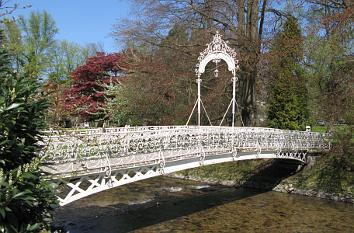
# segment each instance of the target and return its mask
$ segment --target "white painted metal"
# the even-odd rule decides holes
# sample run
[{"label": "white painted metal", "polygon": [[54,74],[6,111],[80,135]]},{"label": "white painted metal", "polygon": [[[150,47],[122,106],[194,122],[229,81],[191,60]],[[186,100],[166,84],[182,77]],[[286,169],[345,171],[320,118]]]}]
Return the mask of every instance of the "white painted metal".
[{"label": "white painted metal", "polygon": [[198,58],[199,63],[196,66],[196,70],[197,76],[204,73],[205,71],[206,65],[211,61],[223,60],[227,63],[228,67],[228,70],[232,72],[234,76],[237,68],[238,70],[238,66],[237,53],[231,48],[230,48],[224,40],[222,40],[221,36],[217,31],[213,38],[213,41],[209,44],[207,44],[207,48],[202,52],[201,52],[199,57]]},{"label": "white painted metal", "polygon": [[[211,43],[207,44],[207,48],[202,52],[198,58],[198,62],[196,66],[197,84],[198,92],[197,97],[198,113],[197,111],[198,117],[198,121],[197,123],[200,127],[201,110],[200,108],[202,103],[200,90],[201,86],[201,81],[200,76],[205,72],[205,68],[207,64],[211,61],[217,64],[220,60],[224,60],[227,64],[228,70],[232,72],[233,78],[232,77],[233,87],[233,96],[230,104],[232,104],[232,127],[234,127],[235,121],[236,94],[236,80],[237,82],[236,72],[239,68],[237,57],[237,53],[231,48],[228,45],[224,40],[222,40],[221,36],[217,31]],[[186,125],[188,125],[190,118],[189,118]],[[191,115],[194,113],[194,107],[193,109]],[[221,121],[220,125],[223,123]]]},{"label": "white painted metal", "polygon": [[198,110],[198,121],[197,123],[199,127],[201,124],[201,85],[202,79],[201,81],[200,76],[198,76],[197,83],[198,92],[197,96]]},{"label": "white painted metal", "polygon": [[42,170],[48,174],[48,178],[67,185],[68,189],[60,200],[60,204],[64,205],[81,198],[107,189],[144,179],[190,168],[229,161],[266,158],[291,159],[306,163],[306,153],[321,152],[329,149],[328,135],[320,133],[293,131],[265,128],[233,127],[201,126],[146,126],[141,127],[131,127],[81,130],[69,131],[56,131],[46,132],[45,143],[42,151],[43,161]]}]

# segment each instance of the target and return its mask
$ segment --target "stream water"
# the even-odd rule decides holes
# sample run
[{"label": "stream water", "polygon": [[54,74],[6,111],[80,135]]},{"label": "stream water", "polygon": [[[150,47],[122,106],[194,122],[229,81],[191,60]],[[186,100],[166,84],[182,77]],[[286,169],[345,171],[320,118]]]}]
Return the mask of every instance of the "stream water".
[{"label": "stream water", "polygon": [[276,232],[354,232],[354,205],[343,203],[317,199],[297,195],[272,192],[267,192],[238,188],[201,184],[203,183],[164,177],[159,177],[123,186],[90,196],[58,209],[55,214],[55,225],[64,227],[69,233],[107,233],[132,232]]}]

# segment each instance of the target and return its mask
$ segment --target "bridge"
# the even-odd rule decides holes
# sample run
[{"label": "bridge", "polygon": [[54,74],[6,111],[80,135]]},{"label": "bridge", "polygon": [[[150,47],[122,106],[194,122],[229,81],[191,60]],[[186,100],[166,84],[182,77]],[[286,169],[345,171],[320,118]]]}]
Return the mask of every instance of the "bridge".
[{"label": "bridge", "polygon": [[[308,155],[328,151],[330,146],[329,135],[311,132],[282,130],[278,129],[254,127],[235,127],[235,119],[237,114],[236,89],[238,62],[236,58],[236,52],[228,46],[226,42],[222,40],[217,32],[212,41],[200,55],[196,69],[198,93],[196,102],[185,126],[150,126],[71,130],[61,131],[46,131],[41,152],[42,162],[42,169],[46,178],[52,180],[59,185],[58,196],[61,206],[93,194],[115,187],[145,179],[201,166],[241,160],[260,159],[291,159],[303,164],[307,162]],[[201,98],[201,76],[205,71],[206,66],[211,60],[217,65],[221,60],[225,61],[229,70],[232,74],[233,95],[229,105],[221,121],[217,127],[212,125]],[[231,127],[221,126],[231,107]],[[188,126],[195,109],[197,113],[197,126]],[[202,109],[209,121],[210,126],[201,126]],[[213,75],[218,76],[217,67]]]},{"label": "bridge", "polygon": [[57,183],[67,187],[59,198],[60,204],[64,205],[97,192],[145,179],[201,166],[234,161],[254,159],[289,159],[298,161],[306,164],[308,154],[327,151],[330,146],[328,135],[314,132],[281,130],[269,128],[249,127],[192,126],[157,126],[155,127],[129,127],[67,131],[56,131],[46,132],[47,136],[44,142],[45,147],[42,151],[44,160],[42,168],[49,178]]}]

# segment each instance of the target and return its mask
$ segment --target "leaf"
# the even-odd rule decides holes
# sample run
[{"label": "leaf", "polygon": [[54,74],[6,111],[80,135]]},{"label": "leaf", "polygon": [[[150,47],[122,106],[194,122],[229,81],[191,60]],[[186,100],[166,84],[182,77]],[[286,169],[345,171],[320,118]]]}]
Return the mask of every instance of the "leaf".
[{"label": "leaf", "polygon": [[6,215],[5,210],[2,208],[0,208],[0,214],[2,217],[4,219]]},{"label": "leaf", "polygon": [[3,111],[7,111],[17,108],[22,105],[24,104],[21,103],[14,103],[10,105],[10,106],[3,110]]},{"label": "leaf", "polygon": [[16,199],[22,199],[22,196],[24,196],[32,192],[28,191],[27,189],[26,191],[20,192],[16,194],[11,198]]},{"label": "leaf", "polygon": [[40,226],[40,224],[38,223],[36,223],[32,225],[28,225],[26,230],[29,231],[33,231],[39,228]]}]

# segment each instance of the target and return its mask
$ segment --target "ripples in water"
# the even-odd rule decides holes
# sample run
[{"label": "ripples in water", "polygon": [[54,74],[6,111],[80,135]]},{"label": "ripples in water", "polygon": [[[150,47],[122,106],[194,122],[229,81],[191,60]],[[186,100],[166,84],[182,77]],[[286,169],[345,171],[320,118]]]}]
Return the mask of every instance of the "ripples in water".
[{"label": "ripples in water", "polygon": [[[162,177],[151,179],[120,187],[97,194],[78,201],[57,210],[55,218],[56,225],[63,226],[71,233],[90,233],[149,232],[354,232],[354,206],[350,204],[334,202],[275,192],[262,192],[254,190],[238,189],[227,187],[201,184],[197,182]],[[181,188],[182,190],[174,192],[164,190],[160,187]]]}]

